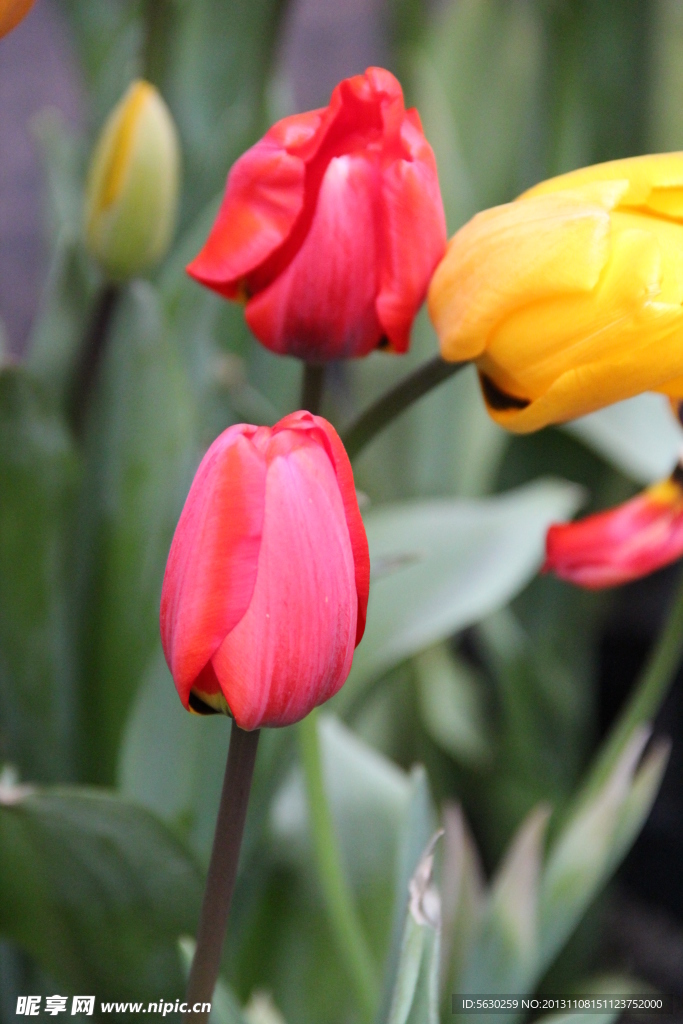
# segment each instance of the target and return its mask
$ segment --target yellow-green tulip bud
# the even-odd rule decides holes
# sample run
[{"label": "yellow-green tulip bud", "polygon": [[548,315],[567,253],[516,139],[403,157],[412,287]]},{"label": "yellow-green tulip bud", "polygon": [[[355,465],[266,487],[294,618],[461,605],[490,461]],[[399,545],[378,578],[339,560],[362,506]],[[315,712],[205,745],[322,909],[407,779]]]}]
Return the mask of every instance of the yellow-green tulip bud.
[{"label": "yellow-green tulip bud", "polygon": [[165,255],[171,240],[176,220],[179,186],[179,145],[176,131],[170,112],[157,90],[147,82],[140,80],[133,83],[108,118],[93,154],[86,193],[85,227],[87,247],[111,279],[121,281],[151,270]]},{"label": "yellow-green tulip bud", "polygon": [[0,38],[7,34],[16,27],[32,7],[35,0],[0,0]]}]

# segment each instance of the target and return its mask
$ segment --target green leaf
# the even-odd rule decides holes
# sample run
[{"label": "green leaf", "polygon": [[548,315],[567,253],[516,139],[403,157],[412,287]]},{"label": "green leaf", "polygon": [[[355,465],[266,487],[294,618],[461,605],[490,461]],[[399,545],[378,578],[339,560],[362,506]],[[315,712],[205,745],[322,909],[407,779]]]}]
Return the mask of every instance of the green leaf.
[{"label": "green leaf", "polygon": [[283,1016],[275,1006],[270,995],[266,992],[254,992],[245,1008],[244,1015],[246,1024],[286,1024]]},{"label": "green leaf", "polygon": [[385,968],[385,976],[378,1020],[386,1020],[390,1010],[397,981],[409,898],[410,881],[417,869],[430,836],[434,833],[436,818],[426,772],[422,766],[415,766],[410,774],[411,794],[406,815],[401,827],[397,862],[392,937]]},{"label": "green leaf", "polygon": [[[412,801],[412,786],[406,774],[365,743],[332,715],[322,715],[318,723],[328,797],[339,838],[345,867],[353,884],[371,894],[375,885],[393,898],[393,879],[386,866],[396,861],[400,825],[408,811]],[[301,774],[297,767],[281,787],[271,810],[271,827],[283,854],[293,863],[307,864],[311,855],[307,807]]]},{"label": "green leaf", "polygon": [[479,209],[511,200],[527,183],[529,154],[533,153],[530,112],[542,65],[541,25],[532,5],[509,4],[504,0],[460,0],[436,7],[424,45],[415,50],[415,96],[428,137],[436,152],[450,232],[454,230]]},{"label": "green leaf", "polygon": [[438,1024],[439,1018],[438,974],[439,965],[440,897],[432,881],[434,838],[426,849],[410,881],[410,897],[405,923],[399,966],[390,1011],[386,1018],[387,1024]]},{"label": "green leaf", "polygon": [[577,506],[580,491],[574,486],[559,481],[543,480],[496,498],[477,500],[439,500],[396,503],[372,510],[364,517],[372,560],[395,560],[402,568],[376,581],[371,588],[366,633],[356,653],[350,677],[336,700],[337,709],[346,707],[369,681],[418,651],[470,625],[510,600],[534,575],[542,561],[546,529],[552,522],[568,517]]},{"label": "green leaf", "polygon": [[139,15],[139,3],[112,3],[107,0],[65,0],[65,7],[81,67],[87,86],[88,97],[91,105],[91,127],[97,132],[113,106],[121,97],[132,79],[140,74],[140,51],[142,40],[142,27]]},{"label": "green leaf", "polygon": [[[499,610],[478,624],[475,631],[476,649],[490,675],[496,707],[496,741],[492,766],[479,793],[479,803],[487,808],[484,816],[488,857],[497,857],[522,818],[539,802],[548,801],[554,806],[567,801],[580,777],[591,711],[583,691],[591,680],[588,666],[577,681],[578,670],[566,662],[556,649],[558,628],[566,628],[568,637],[589,636],[568,613],[552,613],[549,628],[533,637],[523,628],[514,612],[508,607]],[[546,601],[545,612],[550,613],[550,602]],[[548,580],[536,580],[534,585]]]},{"label": "green leaf", "polygon": [[541,938],[540,947],[542,951],[539,973],[551,963],[602,886],[624,856],[645,820],[659,788],[669,750],[656,746],[636,773],[641,754],[649,736],[649,730],[640,728],[635,730],[606,781],[599,791],[579,800],[576,809],[552,844],[543,873],[540,904]]},{"label": "green leaf", "polygon": [[263,113],[264,89],[269,72],[281,14],[285,6],[282,0],[194,0],[189,4],[164,1],[167,9],[161,36],[153,43],[157,51],[149,55],[153,65],[149,70],[170,106],[179,128],[184,149],[187,212],[192,216],[223,185],[231,163],[255,140]]},{"label": "green leaf", "polygon": [[443,812],[444,834],[444,850],[441,872],[442,914],[442,991],[449,1000],[451,993],[461,990],[462,971],[478,932],[485,903],[485,885],[483,869],[477,848],[460,806],[447,801]]},{"label": "green leaf", "polygon": [[180,829],[202,861],[208,863],[226,760],[230,728],[229,722],[221,716],[201,718],[188,713],[182,705],[159,646],[131,706],[119,753],[118,778],[122,793],[129,799],[147,808],[165,821]]},{"label": "green leaf", "polygon": [[673,414],[667,398],[653,393],[647,393],[611,406],[566,425],[565,429],[578,438],[628,476],[640,483],[650,483],[668,476],[679,459],[683,445],[683,432]]},{"label": "green leaf", "polygon": [[63,231],[57,240],[39,310],[33,327],[27,360],[27,364],[57,408],[65,409],[80,346],[85,335],[88,318],[92,314],[95,298],[95,275],[79,241],[67,231]]},{"label": "green leaf", "polygon": [[533,810],[520,827],[492,883],[491,890],[479,921],[478,934],[470,950],[467,964],[459,983],[461,993],[508,993],[529,991],[537,975],[539,947],[538,904],[544,837],[550,810],[542,805]]},{"label": "green leaf", "polygon": [[[159,646],[132,705],[125,729],[119,755],[118,778],[123,793],[130,799],[144,806],[182,832],[202,863],[208,863],[215,825],[227,754],[230,724],[223,716],[201,717],[189,714],[182,705]],[[272,798],[292,760],[294,737],[291,729],[263,730],[251,792],[249,812],[242,850],[246,864],[254,847],[263,844],[266,819]]]},{"label": "green leaf", "polygon": [[178,936],[195,930],[202,890],[201,874],[178,841],[147,812],[116,797],[85,789],[32,790],[28,787],[3,787],[0,791],[0,932],[27,950],[57,983],[73,992],[96,992],[98,999],[147,1001],[180,997],[183,983],[177,948]]},{"label": "green leaf", "polygon": [[665,739],[653,742],[651,750],[647,753],[634,778],[630,790],[622,807],[612,841],[610,856],[605,871],[607,876],[611,875],[618,867],[639,834],[648,817],[658,793],[667,767],[671,750],[671,742]]},{"label": "green leaf", "polygon": [[115,319],[92,405],[86,440],[86,468],[82,496],[82,527],[79,537],[80,591],[84,649],[85,751],[87,778],[113,782],[119,741],[134,696],[158,648],[158,608],[165,561],[196,459],[194,399],[175,352],[166,337],[156,293],[150,284],[136,282],[127,289]]},{"label": "green leaf", "polygon": [[[398,929],[398,947],[403,933],[408,883],[424,845],[424,837],[433,833],[434,815],[423,769],[406,774],[331,716],[320,715],[320,735],[327,791],[345,870],[375,959],[385,964],[389,976],[397,968],[393,944]],[[310,1024],[320,1020],[344,1019],[355,1012],[354,999],[340,965],[317,885],[302,778],[298,768],[287,772],[273,805],[270,820],[270,881],[261,881],[261,891],[268,901],[241,952],[239,992],[268,988],[287,1020]]]},{"label": "green leaf", "polygon": [[75,241],[81,238],[83,223],[84,155],[82,142],[67,124],[63,114],[56,107],[48,107],[41,110],[31,121],[31,129],[38,147],[45,183],[49,235],[53,244],[66,234]]},{"label": "green leaf", "polygon": [[28,373],[16,366],[0,369],[0,607],[0,757],[14,761],[25,777],[42,781],[68,778],[73,770],[71,748],[75,710],[69,598],[72,587],[69,565],[69,534],[77,480],[75,459],[68,433]]},{"label": "green leaf", "polygon": [[477,672],[462,659],[456,657],[446,642],[427,649],[413,659],[421,719],[428,734],[440,747],[461,763],[475,766],[490,761],[491,747],[487,730],[482,682]]}]

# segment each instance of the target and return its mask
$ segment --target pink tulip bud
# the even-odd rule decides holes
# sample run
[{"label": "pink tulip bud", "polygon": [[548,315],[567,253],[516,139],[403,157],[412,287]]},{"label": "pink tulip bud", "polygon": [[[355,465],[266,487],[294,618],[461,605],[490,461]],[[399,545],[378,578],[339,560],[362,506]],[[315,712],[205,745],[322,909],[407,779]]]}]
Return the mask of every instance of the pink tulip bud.
[{"label": "pink tulip bud", "polygon": [[242,729],[288,725],[299,720],[338,691],[350,672],[354,649],[363,635],[369,587],[369,552],[348,458],[336,431],[324,418],[297,411],[270,428],[240,424],[229,428],[211,445],[197,471],[174,536],[165,573],[161,603],[161,633],[165,656],[184,706],[198,713],[230,713]]}]

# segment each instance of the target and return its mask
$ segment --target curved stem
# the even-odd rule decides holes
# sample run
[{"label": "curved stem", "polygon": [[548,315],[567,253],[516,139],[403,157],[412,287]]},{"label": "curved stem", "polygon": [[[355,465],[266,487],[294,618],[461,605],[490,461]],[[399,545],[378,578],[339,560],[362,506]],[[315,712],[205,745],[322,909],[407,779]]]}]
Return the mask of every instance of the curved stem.
[{"label": "curved stem", "polygon": [[342,440],[350,459],[354,458],[369,441],[412,404],[431,390],[461,370],[468,362],[446,362],[438,356],[422,365],[379,399],[342,433]]},{"label": "curved stem", "polygon": [[321,407],[325,381],[325,364],[305,363],[303,371],[301,394],[301,408],[317,415]]},{"label": "curved stem", "polygon": [[[186,1001],[190,1007],[196,1004],[211,1004],[219,972],[223,944],[236,877],[259,736],[259,731],[245,732],[233,720],[226,768],[197,937],[197,942],[187,989]],[[209,1012],[190,1012],[185,1015],[185,1020],[194,1024],[207,1024]]]},{"label": "curved stem", "polygon": [[670,688],[683,657],[683,572],[678,582],[678,588],[664,626],[650,655],[644,670],[629,699],[614,725],[597,759],[586,785],[581,791],[581,800],[593,794],[606,780],[632,734],[636,728],[653,720]]},{"label": "curved stem", "polygon": [[68,418],[77,437],[82,433],[89,397],[95,382],[106,346],[108,336],[121,290],[120,286],[112,283],[105,283],[102,287],[96,300],[94,310],[83,340],[68,399]]},{"label": "curved stem", "polygon": [[371,1020],[376,1010],[379,990],[372,958],[354,902],[352,893],[342,865],[332,817],[326,795],[318,732],[317,710],[313,710],[298,726],[302,765],[304,774],[312,836],[320,883],[331,926],[341,955],[345,963],[365,1018]]}]

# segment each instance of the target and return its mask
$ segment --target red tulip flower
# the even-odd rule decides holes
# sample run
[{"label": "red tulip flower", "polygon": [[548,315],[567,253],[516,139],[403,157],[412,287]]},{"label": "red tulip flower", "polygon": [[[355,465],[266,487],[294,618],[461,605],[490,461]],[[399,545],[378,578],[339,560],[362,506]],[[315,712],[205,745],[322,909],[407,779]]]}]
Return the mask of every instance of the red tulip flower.
[{"label": "red tulip flower", "polygon": [[229,299],[246,299],[246,320],[256,337],[272,351],[314,361],[363,356],[382,344],[401,354],[408,349],[410,327],[446,245],[445,219],[433,151],[425,139],[417,110],[405,110],[400,83],[386,70],[371,67],[363,74],[344,80],[335,88],[328,107],[282,119],[233,165],[220,211],[205,246],[187,270],[195,279]]},{"label": "red tulip flower", "polygon": [[551,572],[563,579],[590,589],[599,589],[632,581],[671,563],[683,555],[683,484],[680,473],[676,470],[671,478],[651,487],[619,507],[587,517],[577,522],[550,526],[546,540],[546,560],[543,571]]},{"label": "red tulip flower", "polygon": [[348,457],[334,428],[321,417],[298,411],[270,428],[240,424],[226,429],[209,448],[195,476],[172,543],[163,584],[161,607],[161,633],[165,656],[184,706],[198,713],[228,712],[243,730],[292,724],[338,692],[350,670],[354,649],[363,635],[369,588],[369,553]]}]

